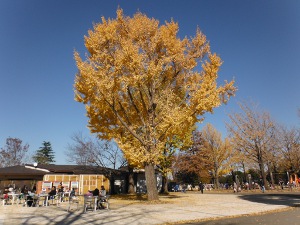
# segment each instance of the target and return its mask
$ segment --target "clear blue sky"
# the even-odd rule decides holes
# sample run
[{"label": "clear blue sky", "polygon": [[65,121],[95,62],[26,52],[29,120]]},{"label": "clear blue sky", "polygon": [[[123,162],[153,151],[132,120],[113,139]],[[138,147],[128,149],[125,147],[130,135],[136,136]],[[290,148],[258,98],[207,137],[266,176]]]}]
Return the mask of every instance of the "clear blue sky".
[{"label": "clear blue sky", "polygon": [[137,0],[133,1],[93,0],[47,0],[0,0],[0,94],[1,98],[0,117],[0,147],[4,147],[6,138],[11,137],[19,138],[30,145],[30,151],[33,152],[41,147],[43,141],[50,141],[55,152],[57,164],[66,164],[64,153],[73,133],[78,132],[88,135],[87,122],[84,105],[74,101],[73,85],[76,68],[73,57],[74,49],[78,50],[82,56],[85,51],[83,38],[94,23],[100,22],[101,16],[115,18],[118,6],[122,7],[125,14],[131,16],[138,10],[150,17],[154,17],[164,23],[172,18],[179,23],[181,37],[194,35],[197,27],[201,29],[210,41],[212,50],[220,55],[224,63],[220,72],[220,84],[225,79],[230,80],[234,77],[239,90],[235,96],[228,105],[218,108],[213,115],[208,115],[206,122],[210,122],[220,131],[225,133],[225,121],[229,121],[227,114],[237,110],[237,101],[252,99],[259,104],[262,109],[269,112],[275,120],[288,126],[299,126],[300,119],[296,112],[300,105],[300,1],[296,0],[281,1],[275,0],[248,0],[244,1],[234,0],[215,0],[155,1]]}]

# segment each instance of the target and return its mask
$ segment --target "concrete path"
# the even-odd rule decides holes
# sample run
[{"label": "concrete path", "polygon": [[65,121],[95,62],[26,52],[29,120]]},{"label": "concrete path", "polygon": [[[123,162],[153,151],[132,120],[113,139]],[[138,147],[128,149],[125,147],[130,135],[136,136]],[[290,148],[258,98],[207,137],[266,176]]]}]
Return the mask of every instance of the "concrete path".
[{"label": "concrete path", "polygon": [[76,212],[75,207],[71,212],[67,212],[68,203],[62,203],[59,207],[55,206],[43,207],[28,207],[5,205],[7,206],[0,206],[0,225],[30,225],[37,224],[41,225],[90,224],[102,224],[111,225],[126,224],[137,225],[168,224],[181,223],[189,221],[197,221],[242,215],[246,215],[276,210],[282,210],[288,207],[297,206],[300,204],[300,195],[296,193],[290,194],[271,193],[259,194],[237,194],[229,193],[223,194],[213,193],[215,194],[207,193],[201,194],[198,192],[189,192],[185,193],[173,193],[167,197],[160,197],[160,203],[136,202],[111,199],[111,210],[99,210],[95,212],[90,211],[84,214],[81,206]]}]

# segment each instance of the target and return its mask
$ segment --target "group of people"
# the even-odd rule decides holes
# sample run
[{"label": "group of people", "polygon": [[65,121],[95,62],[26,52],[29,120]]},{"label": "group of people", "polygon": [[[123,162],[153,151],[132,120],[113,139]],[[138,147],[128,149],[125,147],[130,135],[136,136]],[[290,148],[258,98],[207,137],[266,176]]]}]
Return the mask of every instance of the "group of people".
[{"label": "group of people", "polygon": [[[13,186],[12,185],[8,185],[10,186],[4,188],[3,195],[2,197],[4,201],[4,204],[7,204],[9,200],[10,199],[17,200],[21,201],[19,200],[26,198],[26,196],[32,193],[35,193],[36,191],[36,186],[34,185],[31,189],[26,185],[25,185],[21,188],[13,188]],[[13,196],[17,196],[16,197],[10,198],[9,195]],[[2,192],[1,190],[0,193]]]},{"label": "group of people", "polygon": [[104,208],[104,205],[103,207],[102,202],[105,202],[106,200],[107,195],[105,187],[102,185],[99,191],[98,187],[97,189],[96,187],[93,191],[89,190],[85,195],[86,196],[90,196],[99,197],[98,201],[97,199],[97,204],[99,208]]},{"label": "group of people", "polygon": [[[10,187],[5,188],[2,194],[3,194],[3,200],[7,199],[8,201],[9,193],[11,192],[16,193],[14,192],[19,193],[19,198],[23,198],[27,200],[26,203],[29,207],[34,205],[34,197],[36,194],[36,187],[34,184],[33,188],[30,188],[26,185],[22,186],[24,187],[18,189],[17,191]],[[45,196],[46,195],[48,200],[54,199],[57,196],[61,198],[61,201],[64,193],[65,193],[64,187],[60,184],[58,187],[54,186],[53,185],[49,192],[46,191],[42,192]],[[102,185],[100,189],[96,188],[92,191],[90,190],[84,195],[87,196],[97,196],[99,204],[96,204],[102,207],[101,202],[107,201],[106,200],[106,195],[107,195],[105,187]],[[70,192],[67,190],[69,193],[69,197],[70,199],[76,196],[75,188],[73,188]]]},{"label": "group of people", "polygon": [[[33,201],[36,194],[36,187],[34,186],[32,190],[29,190],[28,186],[26,185],[25,184],[21,190],[21,192],[27,200],[27,204],[28,206],[32,206],[34,205],[34,201]],[[43,191],[41,193],[46,195],[46,196],[48,200],[53,199],[56,197],[54,196],[59,196],[61,199],[62,201],[63,192],[64,194],[64,187],[60,184],[57,189],[56,186],[52,186],[52,187],[49,192]]]}]

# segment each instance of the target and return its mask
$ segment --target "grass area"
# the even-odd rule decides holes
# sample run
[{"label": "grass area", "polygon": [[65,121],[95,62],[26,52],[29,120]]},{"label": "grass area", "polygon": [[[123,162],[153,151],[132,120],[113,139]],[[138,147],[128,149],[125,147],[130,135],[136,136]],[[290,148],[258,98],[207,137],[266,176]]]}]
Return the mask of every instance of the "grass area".
[{"label": "grass area", "polygon": [[172,192],[168,194],[159,194],[159,200],[157,201],[148,201],[147,196],[147,194],[123,194],[111,195],[111,198],[109,198],[115,202],[115,203],[126,204],[159,204],[176,203],[178,200],[188,197],[183,194],[184,193],[176,192],[177,193]]},{"label": "grass area", "polygon": [[138,201],[147,201],[147,195],[145,194],[117,194],[115,195],[111,195],[111,199],[119,200],[123,200]]},{"label": "grass area", "polygon": [[[175,204],[187,198],[194,199],[193,195],[196,194],[202,195],[201,194],[200,192],[195,190],[196,191],[187,191],[187,193],[177,192],[171,192],[167,194],[159,194],[159,200],[157,201],[148,201],[147,196],[147,194],[121,194],[111,195],[111,199],[115,202],[117,202],[127,204],[161,204],[168,203]],[[206,190],[205,189],[204,194],[234,194],[232,190]],[[300,191],[298,189],[294,189],[292,192],[288,190],[274,189],[276,190],[269,190],[265,192],[265,194],[270,193],[291,193]],[[261,190],[257,189],[252,189],[254,190],[242,190],[242,192],[235,193],[238,194],[262,194]]]}]

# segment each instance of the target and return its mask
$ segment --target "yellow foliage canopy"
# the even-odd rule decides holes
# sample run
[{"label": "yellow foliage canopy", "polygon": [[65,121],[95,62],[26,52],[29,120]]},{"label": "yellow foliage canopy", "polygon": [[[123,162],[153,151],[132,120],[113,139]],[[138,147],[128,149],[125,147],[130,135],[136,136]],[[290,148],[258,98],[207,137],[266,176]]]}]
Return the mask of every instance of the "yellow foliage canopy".
[{"label": "yellow foliage canopy", "polygon": [[228,138],[222,139],[221,133],[217,130],[212,125],[208,123],[202,130],[203,148],[204,154],[208,160],[212,165],[211,171],[214,178],[217,179],[220,175],[227,174],[232,170],[232,165],[240,161],[240,155],[238,151],[234,149],[230,139]]},{"label": "yellow foliage canopy", "polygon": [[[102,22],[94,25],[93,30],[89,30],[88,34],[85,38],[85,45],[89,53],[84,61],[75,51],[75,58],[78,69],[75,81],[75,95],[76,100],[85,104],[91,132],[97,133],[103,139],[115,139],[124,153],[129,162],[136,165],[157,164],[167,138],[172,136],[183,137],[190,127],[203,120],[202,115],[206,112],[212,112],[214,108],[226,102],[235,92],[234,82],[225,82],[224,86],[217,86],[218,70],[222,63],[220,58],[215,54],[211,53],[209,44],[204,34],[198,29],[194,38],[177,38],[178,24],[173,21],[160,25],[158,20],[152,19],[141,13],[137,13],[131,18],[123,15],[123,11],[119,8],[116,19],[108,19],[102,18]],[[202,62],[202,70],[197,71],[198,62]]]}]

